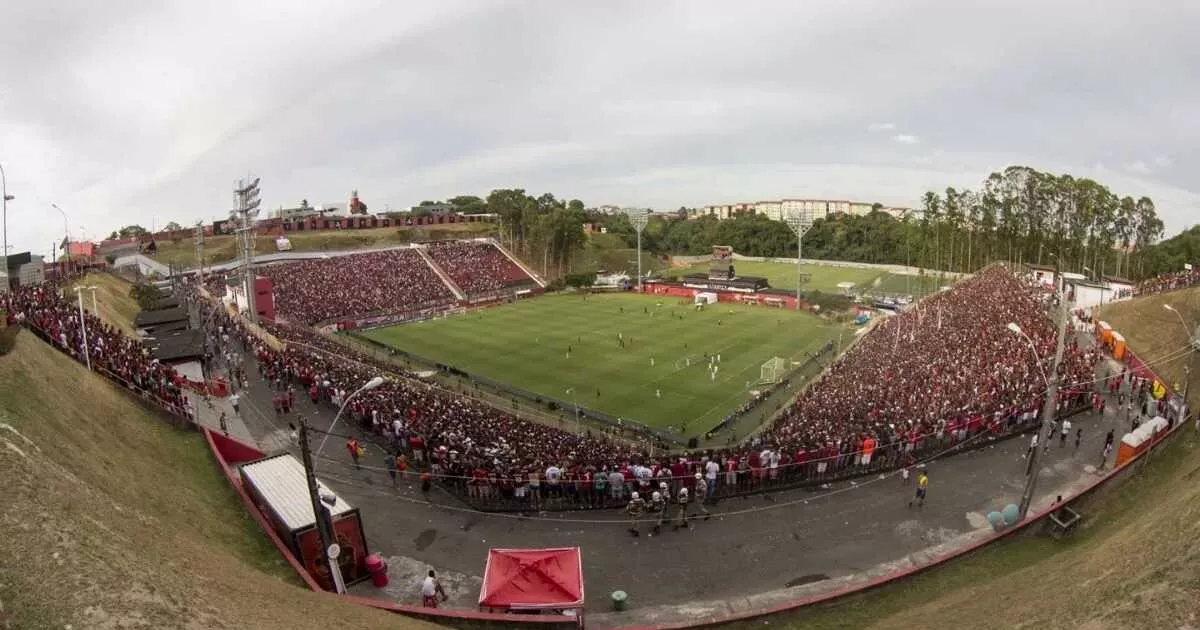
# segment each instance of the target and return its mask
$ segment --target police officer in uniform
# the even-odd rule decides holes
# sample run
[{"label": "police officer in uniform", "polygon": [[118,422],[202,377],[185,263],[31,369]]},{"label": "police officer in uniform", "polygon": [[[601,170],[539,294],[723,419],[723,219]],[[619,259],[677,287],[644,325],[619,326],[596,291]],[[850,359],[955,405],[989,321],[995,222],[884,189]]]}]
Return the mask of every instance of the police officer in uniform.
[{"label": "police officer in uniform", "polygon": [[704,515],[703,520],[709,520],[711,515],[704,504],[704,500],[707,495],[708,486],[707,481],[702,473],[698,472],[695,475],[694,491],[696,498],[696,504],[701,513]]},{"label": "police officer in uniform", "polygon": [[690,499],[688,490],[685,486],[679,489],[677,496],[678,514],[678,521],[674,526],[672,531],[677,531],[681,527],[685,527],[692,528],[687,519],[688,517],[687,512]]},{"label": "police officer in uniform", "polygon": [[630,501],[627,506],[626,510],[630,517],[630,526],[629,530],[634,537],[640,536],[640,518],[644,513],[646,506],[645,500],[641,499],[638,492],[633,492]]},{"label": "police officer in uniform", "polygon": [[653,534],[658,534],[662,525],[663,525],[666,517],[666,501],[663,495],[660,491],[653,491],[649,505],[650,513],[656,518],[652,531]]}]

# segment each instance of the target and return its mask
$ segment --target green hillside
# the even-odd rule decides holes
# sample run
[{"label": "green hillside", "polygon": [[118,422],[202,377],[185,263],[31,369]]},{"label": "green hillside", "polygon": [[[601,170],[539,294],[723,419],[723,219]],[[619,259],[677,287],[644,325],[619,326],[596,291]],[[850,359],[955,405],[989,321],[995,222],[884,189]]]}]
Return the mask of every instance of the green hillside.
[{"label": "green hillside", "polygon": [[[304,589],[220,474],[200,434],[177,430],[131,402],[126,395],[25,332],[11,353],[0,358],[0,471],[6,503],[0,523],[5,531],[0,558],[0,628],[26,629],[169,628],[216,630],[251,628],[302,628],[328,630],[331,619],[354,628],[434,628],[430,624],[338,601]],[[62,395],[68,385],[73,395]]]}]

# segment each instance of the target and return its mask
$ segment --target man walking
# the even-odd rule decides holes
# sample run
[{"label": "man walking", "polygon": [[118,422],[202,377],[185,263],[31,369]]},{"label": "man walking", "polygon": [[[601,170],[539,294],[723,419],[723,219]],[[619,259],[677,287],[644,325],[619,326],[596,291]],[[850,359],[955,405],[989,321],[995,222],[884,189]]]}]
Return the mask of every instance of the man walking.
[{"label": "man walking", "polygon": [[1062,423],[1061,429],[1061,433],[1060,448],[1064,448],[1071,429],[1072,425],[1069,419],[1064,419]]},{"label": "man walking", "polygon": [[627,505],[626,511],[630,517],[630,526],[629,531],[635,537],[640,536],[640,519],[644,512],[646,506],[645,502],[640,496],[638,492],[631,493],[631,499]]},{"label": "man walking", "polygon": [[351,438],[346,442],[346,446],[351,456],[356,469],[361,469],[359,460],[365,451],[356,438]]},{"label": "man walking", "polygon": [[695,473],[695,489],[696,503],[700,512],[704,515],[703,520],[708,521],[711,515],[704,504],[705,497],[709,496],[709,488],[707,480],[700,472]]},{"label": "man walking", "polygon": [[690,499],[687,487],[681,487],[678,492],[677,498],[678,512],[678,522],[673,526],[673,531],[677,531],[681,527],[686,527],[691,530],[691,525],[688,521],[688,507]]},{"label": "man walking", "polygon": [[422,603],[423,607],[438,608],[439,600],[443,602],[448,598],[440,581],[436,578],[434,570],[429,570],[427,575],[422,582]]},{"label": "man walking", "polygon": [[1113,448],[1114,439],[1114,432],[1111,428],[1106,436],[1102,454],[1102,459],[1100,469],[1103,470],[1107,463],[1107,460]]},{"label": "man walking", "polygon": [[[655,523],[652,529],[652,534],[658,534],[665,521],[667,504],[661,491],[653,491],[649,506],[650,512],[655,518]],[[664,481],[660,486],[665,492],[666,484]]]},{"label": "man walking", "polygon": [[926,495],[927,487],[929,482],[927,474],[923,469],[918,474],[916,491],[914,497],[908,502],[908,507],[912,508],[914,501],[918,503],[918,507],[923,507]]},{"label": "man walking", "polygon": [[387,471],[392,483],[394,489],[397,485],[397,461],[395,456],[390,452],[388,452],[385,457],[385,464]]},{"label": "man walking", "polygon": [[230,403],[232,406],[235,415],[240,415],[239,409],[240,397],[238,394],[234,393],[229,398]]}]

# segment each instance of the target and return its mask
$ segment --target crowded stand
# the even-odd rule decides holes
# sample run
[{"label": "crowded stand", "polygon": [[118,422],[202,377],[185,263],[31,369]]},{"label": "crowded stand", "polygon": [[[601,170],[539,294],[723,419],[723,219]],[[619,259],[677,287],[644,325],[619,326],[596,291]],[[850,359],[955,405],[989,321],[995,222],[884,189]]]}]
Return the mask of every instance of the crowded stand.
[{"label": "crowded stand", "polygon": [[261,266],[255,271],[273,282],[276,310],[282,317],[307,325],[343,317],[372,314],[384,314],[406,309],[425,308],[453,302],[454,296],[450,289],[420,255],[413,249],[397,249]]},{"label": "crowded stand", "polygon": [[530,276],[494,245],[486,242],[458,241],[428,244],[427,253],[450,277],[463,291],[470,295],[476,295],[494,292],[509,287],[534,283]]},{"label": "crowded stand", "polygon": [[[44,339],[81,362],[90,361],[92,368],[181,417],[191,417],[191,408],[183,387],[185,380],[170,367],[157,361],[140,341],[126,336],[90,312],[83,314],[86,330],[81,330],[80,313],[74,301],[63,297],[65,283],[58,281],[20,287],[0,296],[0,303],[7,314],[7,323],[24,325]],[[86,358],[84,342],[86,332]]]},{"label": "crowded stand", "polygon": [[[770,440],[781,447],[798,448],[805,452],[858,452],[864,443],[901,444],[910,452],[922,436],[934,435],[943,440],[965,434],[964,429],[1001,431],[1024,411],[1038,406],[1046,384],[1044,376],[1052,367],[1057,332],[1045,309],[1052,296],[1018,279],[1004,267],[997,265],[921,302],[917,308],[889,318],[846,353],[819,383],[805,391],[770,431]],[[1061,372],[1063,384],[1090,383],[1099,354],[1080,347],[1072,337],[1065,347]],[[1010,322],[1018,325],[1036,346],[1040,361],[1035,361],[1026,340],[1006,328]],[[1091,386],[1069,387],[1064,388],[1063,398],[1081,399]]]},{"label": "crowded stand", "polygon": [[1200,266],[1193,266],[1192,268],[1159,275],[1139,282],[1137,288],[1137,295],[1146,295],[1160,293],[1200,285]]},{"label": "crowded stand", "polygon": [[[298,386],[314,403],[336,409],[347,395],[378,374],[389,374],[388,382],[353,399],[345,411],[353,424],[404,464],[403,474],[417,474],[408,464],[480,509],[622,506],[632,492],[666,484],[671,491],[700,474],[707,478],[709,498],[910,466],[922,459],[1036,425],[1045,385],[1041,369],[1050,370],[1057,334],[1046,312],[1053,297],[996,265],[921,303],[920,307],[891,318],[867,334],[763,434],[744,447],[682,455],[656,455],[650,446],[616,436],[576,435],[553,426],[522,420],[457,392],[407,376],[394,365],[358,354],[305,328],[269,324],[266,329],[286,344],[279,352],[242,330],[242,343],[257,356],[259,372],[280,394]],[[1070,340],[1064,354],[1059,406],[1064,410],[1086,406],[1097,354]],[[1035,360],[1026,342],[1005,327],[1016,322],[1035,344],[1040,360]],[[219,325],[235,329],[238,320],[222,318]],[[334,463],[349,466],[350,461],[335,457]]]}]

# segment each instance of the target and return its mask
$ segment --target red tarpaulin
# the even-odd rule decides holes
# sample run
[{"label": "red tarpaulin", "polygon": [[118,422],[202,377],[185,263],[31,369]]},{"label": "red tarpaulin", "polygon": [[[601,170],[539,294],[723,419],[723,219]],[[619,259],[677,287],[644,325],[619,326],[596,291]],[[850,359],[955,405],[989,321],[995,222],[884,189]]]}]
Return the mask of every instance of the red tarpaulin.
[{"label": "red tarpaulin", "polygon": [[545,549],[490,549],[479,600],[480,607],[498,609],[523,610],[579,608],[585,603],[580,549],[576,547]]}]

